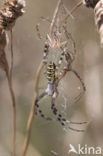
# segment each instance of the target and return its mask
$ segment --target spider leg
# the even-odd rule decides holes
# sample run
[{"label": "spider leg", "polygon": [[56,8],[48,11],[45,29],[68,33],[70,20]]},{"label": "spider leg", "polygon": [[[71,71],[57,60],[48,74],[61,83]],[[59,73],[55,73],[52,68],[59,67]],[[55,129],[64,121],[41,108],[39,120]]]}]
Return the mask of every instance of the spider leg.
[{"label": "spider leg", "polygon": [[49,52],[49,44],[46,42],[45,42],[43,54],[43,58],[44,62],[45,62]]},{"label": "spider leg", "polygon": [[47,58],[49,51],[49,46],[47,42],[45,42],[43,54],[43,58],[44,66],[44,75],[47,76]]},{"label": "spider leg", "polygon": [[73,46],[73,51],[71,59],[71,64],[74,60],[76,55],[76,46],[75,42],[72,37],[71,33],[68,32],[66,26],[63,26],[66,37],[68,40],[71,39]]},{"label": "spider leg", "polygon": [[76,129],[69,126],[68,128],[73,131],[78,132],[85,132],[85,130],[80,129]]},{"label": "spider leg", "polygon": [[39,107],[38,101],[39,102],[45,95],[46,97],[46,92],[44,92],[36,99],[35,106],[36,107],[35,112],[36,116],[38,112],[36,111],[40,110]]},{"label": "spider leg", "polygon": [[39,26],[41,24],[37,23],[39,24],[36,24],[36,29],[38,38],[41,40],[44,38],[41,36]]},{"label": "spider leg", "polygon": [[51,23],[51,21],[48,17],[46,18],[42,16],[40,18],[44,21],[48,21],[46,22]]},{"label": "spider leg", "polygon": [[84,83],[82,79],[79,75],[74,69],[70,69],[71,73],[72,71],[80,81],[82,85],[84,92],[86,91],[86,88]]},{"label": "spider leg", "polygon": [[48,117],[45,115],[43,113],[39,106],[38,102],[44,97],[48,94],[45,92],[43,92],[37,99],[35,105],[36,109],[35,112],[36,116],[38,114],[40,114],[41,117],[47,120],[52,120],[52,118]]},{"label": "spider leg", "polygon": [[62,54],[66,57],[65,58],[67,64],[65,68],[64,66],[64,70],[63,68],[61,75],[59,77],[59,81],[65,76],[67,72],[71,70],[71,65],[74,59],[75,59],[75,55],[76,51],[73,55],[73,57],[69,52],[65,52],[65,49],[64,51],[62,47],[61,49],[63,50],[64,53]]},{"label": "spider leg", "polygon": [[64,68],[61,73],[59,77],[58,83],[62,78],[64,78],[66,74],[69,70],[66,69],[68,68]]},{"label": "spider leg", "polygon": [[51,97],[51,108],[53,112],[53,113],[56,117],[57,119],[61,124],[63,126],[66,128],[68,128],[73,131],[80,132],[84,132],[84,130],[80,129],[76,129],[66,125],[68,124],[66,123],[73,124],[85,124],[88,122],[76,122],[68,121],[67,119],[63,118],[62,113],[61,115],[55,106],[55,102],[54,98]]},{"label": "spider leg", "polygon": [[81,83],[82,84],[83,92],[78,95],[75,99],[75,102],[79,101],[81,97],[84,93],[86,90],[85,84],[84,83],[82,79],[79,75],[74,69],[70,69],[70,71],[74,73]]},{"label": "spider leg", "polygon": [[[59,112],[57,108],[55,106],[55,101],[53,97],[51,97],[51,109],[53,113],[56,117],[57,119],[61,124],[62,126],[64,123],[64,121],[62,121],[62,116]],[[66,119],[65,118],[65,120],[66,120]]]},{"label": "spider leg", "polygon": [[79,125],[83,124],[87,124],[89,122],[85,121],[83,122],[79,122],[67,121],[71,124],[79,124]]},{"label": "spider leg", "polygon": [[[68,59],[68,64],[67,64],[67,67],[64,68],[61,75],[59,77],[58,83],[62,78],[65,77],[66,74],[67,74],[67,72],[69,72],[70,71],[73,72],[79,80],[81,82],[82,85],[82,88],[83,88],[83,92],[81,93],[75,98],[75,102],[79,101],[82,95],[84,94],[85,91],[86,91],[86,88],[84,83],[83,81],[77,72],[71,68],[71,59],[70,60]],[[68,57],[69,58],[69,57]]]},{"label": "spider leg", "polygon": [[59,69],[62,63],[64,55],[64,51],[63,53],[62,51],[61,56],[58,63],[56,67]]},{"label": "spider leg", "polygon": [[48,18],[46,18],[42,16],[40,18],[42,21],[40,21],[40,23],[37,24],[36,25],[36,29],[37,35],[40,40],[45,40],[46,38],[42,36],[40,32],[40,28],[39,28],[41,22],[43,21],[45,22],[45,21],[51,23],[51,20]]}]

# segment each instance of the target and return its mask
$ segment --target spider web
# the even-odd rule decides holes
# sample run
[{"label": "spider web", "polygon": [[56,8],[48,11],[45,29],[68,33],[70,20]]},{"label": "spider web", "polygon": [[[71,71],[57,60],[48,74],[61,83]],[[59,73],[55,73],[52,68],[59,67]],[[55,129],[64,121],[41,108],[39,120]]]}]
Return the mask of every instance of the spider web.
[{"label": "spider web", "polygon": [[[59,59],[60,61],[61,54],[65,51],[66,53],[66,51],[70,53],[73,53],[74,51],[74,42],[71,35],[67,30],[67,20],[64,20],[67,14],[70,14],[72,16],[69,11],[66,7],[61,0],[60,0],[57,5],[56,9],[55,9],[54,13],[49,29],[49,33],[47,35],[48,40],[53,44],[50,46],[49,56],[48,57],[48,62],[51,61],[52,61],[56,64],[58,64]],[[63,63],[66,64],[65,58],[64,60]],[[54,45],[58,45],[57,47],[53,46]],[[61,49],[60,47],[62,47],[62,51]],[[65,67],[65,66],[66,65],[62,66]]]},{"label": "spider web", "polygon": [[[63,34],[63,41],[66,42],[67,42],[66,45],[67,50],[69,49],[70,52],[70,49],[68,48],[67,44],[69,43],[72,48],[72,43],[69,41],[72,41],[73,43],[71,36],[69,39],[69,37],[67,38],[64,32],[64,27],[63,29],[64,25],[66,29],[66,22],[68,21],[63,21],[65,22],[61,23],[65,17],[69,12],[65,6],[64,5],[62,1],[60,0],[55,10],[51,24],[49,28],[49,34],[51,38],[51,39],[55,39],[58,42],[60,39],[61,34]],[[71,97],[73,97],[75,96],[71,96],[71,93],[68,99],[68,97],[65,93],[65,86],[68,86],[67,85],[67,80],[66,81],[65,80],[66,84],[66,85],[65,85],[63,81],[60,83],[58,88],[59,94],[56,100],[56,105],[58,110],[60,110],[60,112],[66,119],[67,113],[66,115],[67,105],[69,105],[71,103],[73,103],[73,101]],[[52,48],[51,46],[47,60],[48,64],[51,61],[55,63],[57,65],[61,56],[61,54],[63,51],[59,48]],[[48,84],[46,77],[47,76],[43,74],[44,70],[41,75],[39,86],[39,93],[43,93],[47,87],[47,82]],[[66,65],[66,62],[64,58],[64,61],[63,61],[61,66],[59,70],[63,69]],[[46,100],[48,101],[44,103],[50,103],[50,100]],[[72,35],[69,32],[70,36]],[[63,46],[65,45],[62,45],[63,49],[64,48]],[[73,86],[69,87],[72,88],[72,87]],[[68,73],[67,74],[69,77]],[[68,92],[67,90],[66,92]],[[41,101],[43,101],[42,99]],[[67,88],[68,90],[68,87]]]},{"label": "spider web", "polygon": [[51,24],[49,29],[51,37],[52,38],[56,37],[55,38],[57,37],[58,39],[60,37],[60,33],[63,33],[63,29],[62,29],[65,24],[66,26],[67,20],[63,21],[63,20],[67,14],[70,14],[71,16],[72,18],[72,16],[69,11],[66,7],[61,0],[58,2],[58,4],[54,12],[54,13]]}]

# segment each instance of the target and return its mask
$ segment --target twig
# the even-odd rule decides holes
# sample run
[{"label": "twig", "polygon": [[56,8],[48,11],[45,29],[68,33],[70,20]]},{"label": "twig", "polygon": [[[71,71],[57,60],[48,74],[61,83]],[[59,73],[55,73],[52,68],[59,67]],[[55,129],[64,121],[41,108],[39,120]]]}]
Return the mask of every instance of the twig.
[{"label": "twig", "polygon": [[[6,71],[6,74],[8,81],[9,88],[11,96],[12,101],[13,115],[13,156],[16,156],[16,111],[15,96],[12,85],[12,79],[13,63],[13,44],[12,29],[15,24],[16,21],[18,17],[22,16],[24,14],[25,0],[5,0],[1,9],[0,10],[0,45],[1,43],[0,48],[1,55],[0,58],[1,56],[0,60],[1,58],[0,67],[1,68]],[[9,31],[10,32],[11,44],[11,58],[10,71],[9,69],[5,54],[4,52],[3,54],[4,50],[4,49],[6,45],[6,38],[5,31]]]},{"label": "twig", "polygon": [[16,113],[15,100],[15,95],[13,90],[12,83],[10,79],[10,76],[8,72],[6,72],[7,80],[8,80],[8,84],[11,96],[12,103],[13,115],[13,156],[16,156]]},{"label": "twig", "polygon": [[55,20],[57,17],[58,11],[62,2],[62,0],[59,0],[59,1],[56,8],[54,12],[53,18],[50,26],[50,35],[51,33],[51,32],[55,24]]},{"label": "twig", "polygon": [[43,61],[42,60],[37,70],[34,82],[34,97],[32,105],[31,110],[28,121],[27,126],[27,133],[25,138],[24,143],[23,149],[22,156],[26,156],[27,151],[30,139],[31,133],[32,124],[35,113],[35,106],[36,100],[38,96],[38,86],[40,74],[42,69],[44,65]]},{"label": "twig", "polygon": [[16,109],[15,96],[12,85],[12,78],[13,64],[13,41],[12,30],[10,30],[10,36],[11,40],[10,38],[11,42],[11,61],[9,73],[10,74],[6,73],[8,81],[9,88],[11,96],[12,101],[13,115],[13,156],[16,156]]},{"label": "twig", "polygon": [[10,72],[9,70],[10,74],[10,78],[12,82],[12,77],[13,65],[13,41],[12,28],[10,31],[10,35],[11,47],[11,61]]}]

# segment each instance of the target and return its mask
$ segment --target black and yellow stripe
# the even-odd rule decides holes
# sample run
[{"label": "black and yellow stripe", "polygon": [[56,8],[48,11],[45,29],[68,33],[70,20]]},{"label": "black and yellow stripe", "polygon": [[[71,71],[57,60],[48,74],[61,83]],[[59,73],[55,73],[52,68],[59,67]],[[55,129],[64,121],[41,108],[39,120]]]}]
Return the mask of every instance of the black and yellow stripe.
[{"label": "black and yellow stripe", "polygon": [[48,81],[54,81],[55,80],[55,76],[56,66],[54,63],[49,63],[48,67],[47,68],[47,77]]}]

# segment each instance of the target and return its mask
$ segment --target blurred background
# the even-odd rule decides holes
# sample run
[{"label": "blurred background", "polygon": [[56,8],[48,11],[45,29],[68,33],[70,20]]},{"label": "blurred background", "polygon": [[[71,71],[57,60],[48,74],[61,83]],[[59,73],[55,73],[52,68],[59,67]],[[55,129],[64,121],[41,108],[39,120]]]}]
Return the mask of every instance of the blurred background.
[{"label": "blurred background", "polygon": [[[89,9],[82,5],[73,15],[74,19],[70,18],[68,20],[68,29],[71,33],[76,43],[77,54],[75,60],[72,65],[73,69],[77,71],[82,78],[85,84],[86,88],[86,92],[78,102],[74,104],[74,98],[83,90],[77,88],[81,86],[77,78],[70,72],[61,83],[62,84],[59,88],[60,96],[58,96],[57,105],[58,109],[65,114],[64,115],[68,120],[77,121],[89,121],[88,125],[82,126],[77,125],[73,125],[74,128],[81,129],[85,129],[85,133],[79,133],[72,131],[68,129],[65,131],[61,125],[57,121],[51,122],[46,121],[41,118],[36,116],[33,122],[31,138],[27,156],[51,156],[55,155],[62,156],[76,156],[73,153],[69,154],[68,152],[70,148],[69,145],[72,144],[76,149],[80,143],[81,146],[96,147],[98,146],[103,148],[103,95],[103,82],[102,84],[103,76],[103,51],[100,46],[99,37],[95,24],[94,19],[94,14],[92,9]],[[15,91],[16,98],[17,114],[17,150],[18,156],[21,154],[22,148],[23,143],[26,132],[26,126],[31,106],[33,100],[34,90],[34,79],[37,68],[42,58],[43,54],[44,43],[39,40],[37,36],[35,28],[36,24],[40,22],[40,16],[49,17],[51,19],[58,0],[27,0],[26,11],[22,17],[18,19],[15,26],[13,30],[14,54],[13,86]],[[11,101],[6,77],[4,72],[0,69],[0,156],[12,156],[12,112]],[[52,116],[55,120],[55,116],[52,115],[50,108],[50,102],[48,98],[41,101],[40,105],[44,112],[49,116]],[[64,0],[64,4],[66,5],[69,10],[79,1],[77,0]],[[42,32],[48,32],[48,27],[45,22],[40,25]],[[44,77],[41,77],[40,84],[41,84],[40,88],[45,89]],[[6,49],[6,53],[9,61],[10,49],[9,43]],[[0,0],[0,5],[3,2]]]}]

